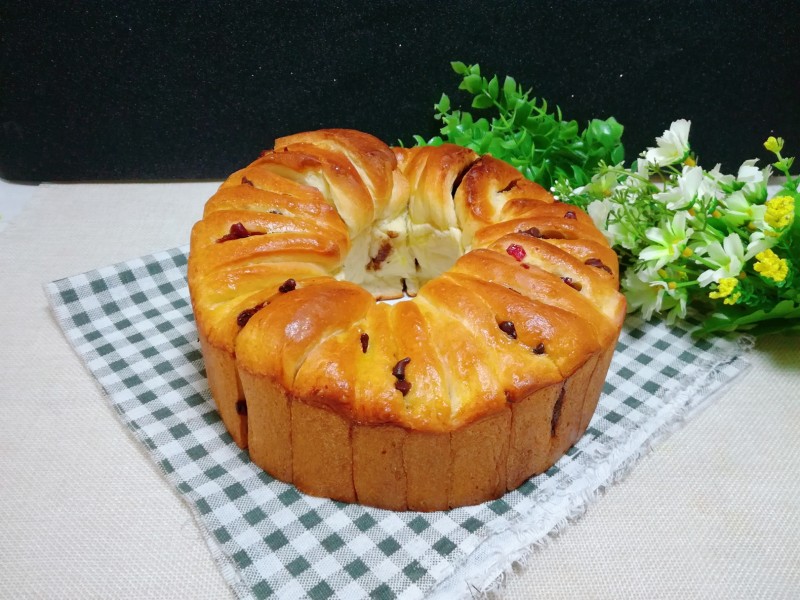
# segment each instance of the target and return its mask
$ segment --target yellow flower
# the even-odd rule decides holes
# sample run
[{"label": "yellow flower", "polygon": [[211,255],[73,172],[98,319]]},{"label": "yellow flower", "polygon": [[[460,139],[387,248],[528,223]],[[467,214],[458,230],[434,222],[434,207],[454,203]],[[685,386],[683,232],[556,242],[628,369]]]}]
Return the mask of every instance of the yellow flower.
[{"label": "yellow flower", "polygon": [[757,261],[753,268],[764,277],[779,282],[783,281],[786,277],[788,273],[788,268],[787,261],[776,254],[770,248],[756,255]]},{"label": "yellow flower", "polygon": [[691,156],[687,156],[683,164],[691,167],[692,166],[696,166],[696,162],[695,159]]},{"label": "yellow flower", "polygon": [[793,197],[787,196],[779,196],[767,201],[766,204],[767,210],[765,214],[764,221],[770,226],[777,230],[783,229],[789,226],[792,222],[794,218],[794,210],[795,206]]},{"label": "yellow flower", "polygon": [[737,292],[732,295],[724,299],[724,304],[728,305],[732,305],[736,304],[741,296],[741,292]]},{"label": "yellow flower", "polygon": [[[737,278],[732,277],[721,278],[718,284],[717,290],[709,293],[709,297],[713,299],[726,298],[725,304],[731,304],[735,302],[728,302],[727,299],[738,285]],[[740,294],[738,291],[735,295],[737,301]]]},{"label": "yellow flower", "polygon": [[685,247],[681,254],[686,258],[691,257],[694,253],[694,252],[691,248],[687,247]]},{"label": "yellow flower", "polygon": [[769,151],[777,154],[781,151],[785,141],[781,138],[775,138],[774,136],[770,136],[764,143],[764,147]]}]

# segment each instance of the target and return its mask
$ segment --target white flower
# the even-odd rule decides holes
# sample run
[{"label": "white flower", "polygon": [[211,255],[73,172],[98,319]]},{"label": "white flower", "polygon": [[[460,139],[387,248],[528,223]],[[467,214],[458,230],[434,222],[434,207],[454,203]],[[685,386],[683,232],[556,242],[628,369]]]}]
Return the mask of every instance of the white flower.
[{"label": "white flower", "polygon": [[766,199],[767,190],[766,185],[772,172],[769,165],[763,169],[759,169],[755,166],[759,159],[751,159],[743,162],[739,169],[736,179],[737,182],[745,184],[741,190],[749,201],[762,201]]},{"label": "white flower", "polygon": [[643,155],[646,161],[652,165],[663,166],[669,165],[677,162],[681,162],[686,154],[689,150],[688,138],[691,122],[682,118],[672,123],[669,130],[664,131],[663,136],[656,138],[657,148],[648,148]]},{"label": "white flower", "polygon": [[636,159],[631,167],[631,172],[635,171],[636,176],[630,176],[626,177],[623,183],[624,187],[630,190],[639,191],[651,184],[650,183],[651,174],[649,171],[650,164],[645,160]]},{"label": "white flower", "polygon": [[697,279],[702,288],[713,282],[719,282],[722,278],[738,276],[745,262],[744,248],[741,239],[737,233],[731,233],[724,240],[722,244],[718,242],[711,243],[706,247],[697,249],[697,254],[706,253],[705,260],[716,268],[707,270],[700,274]]},{"label": "white flower", "polygon": [[642,269],[635,273],[632,269],[628,269],[622,281],[622,287],[628,302],[628,309],[630,313],[640,308],[644,320],[649,320],[654,312],[665,313],[670,324],[677,318],[684,318],[686,313],[688,294],[685,288],[672,288],[664,281],[658,279],[658,273],[652,269]]},{"label": "white flower", "polygon": [[[704,173],[704,176],[698,189],[698,197],[705,198],[719,198],[724,195],[724,194],[720,187],[720,178],[711,173]],[[720,167],[718,164],[716,168]]]},{"label": "white flower", "polygon": [[755,222],[763,225],[763,220],[766,213],[766,206],[757,204],[751,204],[746,198],[744,193],[740,190],[732,193],[719,202],[727,209],[723,212],[722,220],[732,226],[737,227],[746,222]]},{"label": "white flower", "polygon": [[721,164],[717,163],[714,168],[706,173],[706,177],[715,183],[717,185],[715,187],[722,185],[730,186],[735,180],[735,176],[728,174],[721,174]]},{"label": "white flower", "polygon": [[647,269],[638,272],[628,269],[622,281],[622,285],[628,304],[629,312],[641,309],[643,318],[648,321],[653,313],[661,310],[667,285],[664,281],[651,281],[651,273]]},{"label": "white flower", "polygon": [[680,176],[678,176],[676,185],[660,193],[654,194],[655,199],[665,204],[668,209],[673,210],[677,210],[689,207],[693,202],[699,191],[703,180],[703,171],[701,167],[693,166],[685,166]]},{"label": "white flower", "polygon": [[763,179],[763,175],[761,170],[755,166],[759,159],[750,159],[743,162],[739,169],[736,179],[737,181],[745,183],[760,183]]},{"label": "white flower", "polygon": [[592,176],[590,183],[584,186],[575,189],[572,193],[579,195],[587,192],[594,196],[598,196],[607,197],[611,196],[618,184],[617,178],[617,174],[608,171],[604,173],[598,173]]},{"label": "white flower", "polygon": [[617,220],[616,213],[620,206],[608,198],[603,200],[596,200],[587,206],[587,212],[592,219],[598,229],[604,234],[610,245],[614,246],[617,245],[625,248],[631,250],[635,249],[640,242],[638,234],[634,230]]},{"label": "white flower", "polygon": [[767,249],[769,249],[776,245],[778,238],[775,236],[768,236],[760,231],[751,233],[745,255],[745,261],[749,260],[756,255]]},{"label": "white flower", "polygon": [[688,292],[686,288],[679,288],[675,289],[668,289],[667,293],[669,296],[669,302],[664,302],[665,305],[674,303],[667,314],[667,323],[671,324],[675,322],[676,319],[682,319],[686,317],[688,300]]},{"label": "white flower", "polygon": [[672,221],[663,223],[661,227],[649,228],[645,234],[648,240],[655,243],[648,246],[639,253],[640,260],[647,261],[655,261],[652,268],[659,269],[668,263],[677,259],[686,246],[688,239],[693,232],[693,228],[687,228],[686,224],[688,213],[683,210],[675,214]]}]

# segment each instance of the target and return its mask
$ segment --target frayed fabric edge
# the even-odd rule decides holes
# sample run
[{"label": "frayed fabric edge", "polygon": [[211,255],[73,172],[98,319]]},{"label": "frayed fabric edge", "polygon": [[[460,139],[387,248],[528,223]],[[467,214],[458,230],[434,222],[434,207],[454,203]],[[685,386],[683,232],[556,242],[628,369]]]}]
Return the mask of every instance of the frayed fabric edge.
[{"label": "frayed fabric edge", "polygon": [[[720,349],[715,358],[704,365],[701,373],[694,378],[679,376],[677,388],[669,391],[675,398],[660,408],[652,427],[634,429],[628,437],[603,456],[595,456],[582,479],[586,482],[580,490],[559,488],[552,496],[525,517],[503,530],[491,535],[445,580],[432,590],[430,598],[434,600],[471,599],[488,598],[503,588],[507,577],[513,574],[514,567],[524,567],[537,550],[548,545],[570,525],[584,515],[590,505],[611,486],[622,480],[633,470],[634,466],[660,442],[687,424],[689,420],[711,404],[728,385],[751,367],[744,357],[755,346],[755,339],[748,335],[741,335],[735,340],[726,341],[732,348]],[[744,363],[743,369],[723,382],[719,379],[723,367],[739,361]]]}]

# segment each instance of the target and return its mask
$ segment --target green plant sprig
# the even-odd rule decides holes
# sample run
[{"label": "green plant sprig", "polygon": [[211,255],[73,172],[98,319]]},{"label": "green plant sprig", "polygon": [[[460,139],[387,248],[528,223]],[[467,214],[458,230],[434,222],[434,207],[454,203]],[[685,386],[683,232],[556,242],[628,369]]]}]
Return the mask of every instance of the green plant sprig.
[{"label": "green plant sprig", "polygon": [[449,96],[443,93],[435,108],[435,118],[443,123],[439,135],[427,140],[418,135],[412,136],[417,145],[439,145],[446,142],[468,147],[480,154],[488,153],[513,165],[527,178],[549,189],[557,180],[565,180],[576,186],[587,184],[600,163],[618,164],[624,160],[624,148],[621,142],[624,127],[612,117],[605,120],[593,119],[583,131],[575,120],[564,120],[560,108],[551,111],[546,100],[531,97],[532,90],[525,90],[509,75],[501,83],[496,74],[488,79],[481,75],[479,64],[467,65],[462,62],[451,62],[452,69],[463,78],[458,88],[472,95],[471,108],[494,111],[495,115],[488,119],[484,117],[474,118],[470,112],[454,109]]}]

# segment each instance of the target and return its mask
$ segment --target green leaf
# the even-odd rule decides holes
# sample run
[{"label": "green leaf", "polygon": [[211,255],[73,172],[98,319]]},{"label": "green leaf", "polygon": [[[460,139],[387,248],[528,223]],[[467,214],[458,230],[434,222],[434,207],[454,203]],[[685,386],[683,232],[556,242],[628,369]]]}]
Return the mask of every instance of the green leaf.
[{"label": "green leaf", "polygon": [[482,80],[479,74],[470,74],[465,77],[460,87],[460,88],[465,90],[472,94],[477,94],[481,91],[482,87]]},{"label": "green leaf", "polygon": [[517,96],[517,86],[516,82],[514,78],[510,76],[506,76],[504,80],[503,87],[503,93],[506,100],[509,105],[513,99]]},{"label": "green leaf", "polygon": [[467,67],[464,62],[455,61],[450,63],[452,68],[457,74],[462,75],[467,73]]},{"label": "green leaf", "polygon": [[498,78],[495,74],[491,79],[488,84],[488,92],[493,100],[497,100],[499,96],[499,83]]},{"label": "green leaf", "polygon": [[606,119],[606,124],[608,125],[615,140],[619,141],[623,135],[624,129],[624,125],[620,124],[613,116]]},{"label": "green leaf", "polygon": [[623,163],[624,159],[624,148],[622,144],[618,144],[617,146],[612,149],[610,157],[610,164],[614,165]]},{"label": "green leaf", "polygon": [[436,104],[434,108],[440,113],[447,113],[450,109],[450,100],[448,96],[443,93],[440,100],[438,104]]},{"label": "green leaf", "polygon": [[527,102],[522,98],[518,98],[515,104],[513,120],[512,122],[515,127],[523,127],[531,113],[533,108],[531,104]]},{"label": "green leaf", "polygon": [[760,327],[759,333],[764,333],[768,326],[772,331],[789,330],[796,330],[800,325],[800,306],[788,300],[778,303],[769,310],[760,309],[749,313],[742,314],[740,310],[736,312],[732,308],[730,313],[717,312],[706,318],[696,333],[701,336],[718,331],[751,330]]},{"label": "green leaf", "polygon": [[492,98],[486,95],[479,95],[474,98],[472,102],[472,108],[484,109],[493,106],[493,102]]}]

